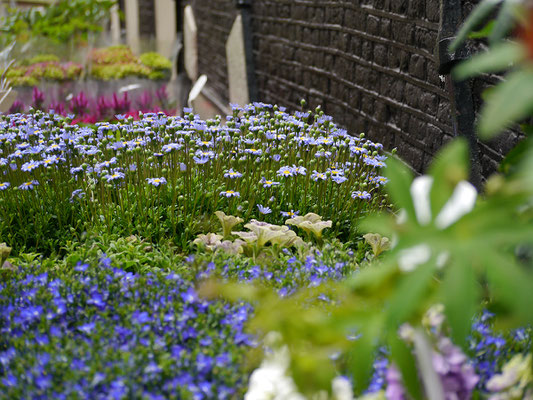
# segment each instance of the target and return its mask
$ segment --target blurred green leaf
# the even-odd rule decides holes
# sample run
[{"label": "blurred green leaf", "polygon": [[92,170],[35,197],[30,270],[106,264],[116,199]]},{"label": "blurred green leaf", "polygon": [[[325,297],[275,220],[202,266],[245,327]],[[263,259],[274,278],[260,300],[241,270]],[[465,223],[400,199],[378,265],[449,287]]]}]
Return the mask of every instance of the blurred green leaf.
[{"label": "blurred green leaf", "polygon": [[473,267],[468,256],[462,257],[459,253],[452,262],[452,265],[447,268],[446,274],[441,286],[441,294],[445,308],[445,313],[448,323],[450,324],[453,341],[465,349],[467,342],[467,338],[471,330],[471,323],[474,315],[478,308],[481,291],[477,282]]},{"label": "blurred green leaf", "polygon": [[453,77],[458,80],[461,80],[485,73],[498,72],[507,69],[516,63],[524,59],[526,53],[524,47],[518,43],[510,42],[500,44],[496,45],[485,52],[474,55],[473,57],[459,64],[453,71]]},{"label": "blurred green leaf", "polygon": [[431,188],[430,195],[430,199],[432,216],[435,218],[451,196],[458,182],[468,178],[468,146],[466,140],[462,139],[456,139],[449,144],[437,154],[429,170],[430,175],[434,177],[434,182]]},{"label": "blurred green leaf", "polygon": [[409,219],[415,218],[415,214],[412,200],[409,189],[413,179],[413,175],[406,165],[394,158],[387,159],[387,166],[385,171],[385,175],[389,180],[386,187],[392,199],[399,208],[405,209],[408,215]]},{"label": "blurred green leaf", "polygon": [[533,135],[522,140],[508,153],[500,164],[499,169],[502,173],[507,174],[513,173],[517,169],[520,164],[524,162],[529,155],[531,149],[533,149]]},{"label": "blurred green leaf", "polygon": [[421,386],[416,365],[416,361],[411,350],[404,341],[399,338],[397,332],[391,332],[389,335],[388,341],[391,353],[391,358],[395,363],[399,369],[402,375],[403,381],[410,395],[416,399],[422,399]]},{"label": "blurred green leaf", "polygon": [[525,270],[510,257],[503,256],[497,252],[491,251],[486,251],[483,255],[487,270],[487,275],[490,286],[495,296],[495,299],[500,301],[507,306],[519,324],[525,325],[533,323],[533,275]]},{"label": "blurred green leaf", "polygon": [[428,293],[429,286],[435,271],[434,262],[430,262],[419,266],[412,272],[404,274],[398,281],[396,285],[396,289],[393,293],[388,301],[387,320],[387,325],[388,329],[395,329],[402,323],[407,321],[423,306],[423,300]]},{"label": "blurred green leaf", "polygon": [[483,108],[480,115],[479,132],[480,137],[484,139],[489,139],[510,126],[511,124],[529,116],[533,110],[533,69],[526,69],[513,72],[507,75],[506,80],[495,87],[492,95]]},{"label": "blurred green leaf", "polygon": [[484,21],[502,0],[483,0],[472,12],[467,19],[457,34],[455,40],[451,43],[449,51],[452,52],[456,51],[459,46],[465,41],[469,33],[471,32],[484,22]]},{"label": "blurred green leaf", "polygon": [[478,39],[487,38],[491,33],[493,29],[495,24],[494,20],[487,22],[483,28],[477,31],[472,32],[468,34],[468,38],[471,39]]},{"label": "blurred green leaf", "polygon": [[517,1],[504,1],[504,2],[500,10],[491,33],[489,37],[489,42],[491,46],[504,39],[508,34],[511,30],[514,24],[515,14],[515,10],[517,6]]},{"label": "blurred green leaf", "polygon": [[348,352],[349,367],[352,373],[355,393],[359,394],[368,387],[368,384],[372,375],[372,366],[374,358],[374,352],[377,342],[376,338],[379,333],[379,329],[376,323],[377,319],[375,318],[361,329],[360,334],[356,340],[354,340],[353,345]]}]

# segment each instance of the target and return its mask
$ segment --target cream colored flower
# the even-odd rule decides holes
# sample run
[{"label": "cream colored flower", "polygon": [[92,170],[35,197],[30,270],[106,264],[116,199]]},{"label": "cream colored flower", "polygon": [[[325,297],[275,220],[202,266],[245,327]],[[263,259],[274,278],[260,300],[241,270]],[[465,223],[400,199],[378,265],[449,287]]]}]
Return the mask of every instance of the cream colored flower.
[{"label": "cream colored flower", "polygon": [[200,234],[192,243],[200,246],[204,246],[207,250],[212,251],[214,251],[221,243],[222,236],[214,233],[210,233],[206,234]]},{"label": "cream colored flower", "polygon": [[227,238],[231,234],[233,227],[243,222],[242,218],[229,215],[227,215],[221,211],[216,211],[215,214],[219,220],[222,226],[223,234],[224,238]]},{"label": "cream colored flower", "polygon": [[319,241],[322,237],[322,231],[326,228],[331,228],[332,224],[332,221],[322,221],[322,217],[314,213],[308,213],[304,216],[297,216],[286,221],[286,225],[292,225],[296,226],[300,228],[309,234],[312,233]]}]

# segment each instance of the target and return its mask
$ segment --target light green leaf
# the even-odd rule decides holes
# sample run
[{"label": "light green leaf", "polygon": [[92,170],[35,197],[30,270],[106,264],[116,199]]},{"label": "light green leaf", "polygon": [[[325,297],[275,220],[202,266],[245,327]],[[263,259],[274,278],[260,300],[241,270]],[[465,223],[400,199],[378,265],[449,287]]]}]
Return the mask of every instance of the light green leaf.
[{"label": "light green leaf", "polygon": [[413,204],[410,193],[410,186],[413,180],[413,175],[406,165],[394,158],[390,158],[387,162],[387,166],[385,171],[385,175],[389,180],[386,187],[392,199],[398,207],[406,210],[409,220],[415,220],[415,214]]},{"label": "light green leaf", "polygon": [[525,69],[508,74],[505,81],[495,87],[492,95],[483,108],[480,115],[479,132],[480,136],[484,139],[489,139],[498,133],[509,127],[511,124],[529,116],[533,110],[533,69]]},{"label": "light green leaf", "polygon": [[507,306],[512,317],[520,324],[524,325],[533,323],[533,275],[517,264],[509,257],[504,257],[500,253],[488,251],[484,253],[484,259],[487,270],[487,275],[491,289],[496,301],[500,301]]},{"label": "light green leaf", "polygon": [[458,182],[468,178],[468,146],[466,140],[459,138],[449,144],[437,154],[429,170],[430,175],[434,177],[434,182],[431,188],[430,195],[431,212],[434,217],[438,215],[444,205],[450,198]]},{"label": "light green leaf", "polygon": [[489,42],[491,46],[504,39],[506,35],[510,32],[514,24],[515,15],[515,11],[517,7],[517,3],[515,0],[511,1],[507,0],[509,1],[505,1],[500,10],[493,29],[489,37]]},{"label": "light green leaf", "polygon": [[477,31],[469,33],[468,36],[469,39],[483,39],[488,37],[491,33],[493,29],[495,22],[494,20],[490,20],[484,27]]},{"label": "light green leaf", "polygon": [[451,43],[449,51],[452,52],[456,51],[459,46],[465,41],[469,33],[478,27],[489,15],[493,10],[502,0],[484,0],[474,9],[463,25],[460,29],[454,41]]},{"label": "light green leaf", "polygon": [[362,329],[358,338],[354,340],[353,345],[348,352],[349,368],[352,373],[355,393],[359,394],[368,387],[368,384],[372,375],[372,365],[374,358],[374,349],[377,344],[376,335],[380,331],[376,332],[376,322],[370,321],[363,327],[367,329]]},{"label": "light green leaf", "polygon": [[514,64],[524,59],[525,55],[525,48],[518,43],[510,42],[500,44],[496,45],[485,52],[477,54],[468,60],[461,63],[452,71],[454,79],[461,80],[482,74],[506,70]]},{"label": "light green leaf", "polygon": [[397,288],[390,297],[387,313],[387,327],[391,329],[397,328],[401,324],[408,321],[421,306],[424,298],[427,293],[435,271],[435,267],[431,262],[418,266],[414,271],[404,275],[398,281]]},{"label": "light green leaf", "polygon": [[445,314],[450,325],[454,342],[464,348],[467,343],[466,339],[471,329],[471,322],[479,304],[480,291],[472,265],[467,255],[456,254],[451,266],[446,270],[446,275],[441,286],[441,294],[445,308]]},{"label": "light green leaf", "polygon": [[401,372],[403,381],[409,393],[414,399],[422,399],[421,387],[415,359],[411,350],[402,340],[400,340],[396,332],[391,332],[388,341],[390,348],[392,359]]}]

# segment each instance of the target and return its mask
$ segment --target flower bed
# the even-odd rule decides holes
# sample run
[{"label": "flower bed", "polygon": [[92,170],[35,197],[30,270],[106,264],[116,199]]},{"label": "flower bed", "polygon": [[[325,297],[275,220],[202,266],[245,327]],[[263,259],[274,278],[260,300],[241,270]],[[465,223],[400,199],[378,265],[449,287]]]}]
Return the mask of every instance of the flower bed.
[{"label": "flower bed", "polygon": [[[80,127],[69,117],[37,111],[0,117],[0,235],[14,250],[0,243],[0,391],[14,398],[130,398],[239,399],[247,392],[247,400],[282,392],[301,398],[295,382],[312,394],[330,385],[335,375],[351,375],[333,380],[337,399],[353,399],[351,384],[369,398],[405,399],[413,388],[405,373],[405,360],[419,355],[420,339],[426,347],[424,361],[448,398],[467,399],[474,395],[529,395],[531,357],[525,354],[531,343],[530,328],[496,333],[489,312],[471,322],[477,308],[473,307],[461,326],[455,316],[463,310],[445,314],[435,298],[450,303],[437,286],[464,270],[456,270],[452,262],[478,256],[462,249],[466,234],[485,239],[488,255],[503,238],[484,228],[482,216],[470,217],[478,196],[472,186],[460,180],[465,175],[458,145],[438,159],[431,175],[413,179],[397,161],[389,160],[388,178],[381,175],[386,158],[379,143],[349,135],[321,111],[287,113],[283,108],[259,102],[243,107],[233,106],[233,116],[204,121],[187,109],[183,118],[154,113],[116,116],[116,120]],[[397,218],[390,215],[366,219],[389,233],[390,240],[378,234],[361,235],[359,220],[378,210],[394,209],[382,187],[388,184],[392,195],[405,211]],[[252,373],[264,355],[252,334],[269,332],[291,344],[290,351],[272,341],[261,366]],[[495,221],[508,221],[515,211],[488,197],[483,206]],[[488,279],[514,288],[497,269],[488,269]],[[384,328],[390,329],[388,347],[375,346]],[[453,277],[453,286],[470,284],[473,274]],[[431,193],[433,182],[445,177],[448,189]],[[495,305],[516,305],[514,297],[494,297]],[[70,106],[83,111],[86,99],[77,95]],[[515,187],[511,200],[518,205],[526,198]],[[457,338],[457,325],[464,336],[461,348],[450,340]],[[360,373],[353,365],[365,358],[368,368]],[[422,326],[399,325],[405,318]],[[444,165],[454,165],[453,175],[446,174]],[[128,98],[114,96],[117,107]],[[517,289],[527,293],[529,280]],[[317,379],[307,380],[308,367]],[[431,301],[421,301],[424,289]],[[428,263],[434,254],[438,267]],[[509,264],[513,276],[522,276]]]},{"label": "flower bed", "polygon": [[3,152],[0,164],[3,174],[1,197],[3,223],[0,227],[0,235],[11,243],[49,251],[68,237],[96,227],[125,235],[136,234],[155,241],[170,237],[184,249],[197,233],[206,233],[216,210],[243,217],[246,222],[254,218],[276,223],[283,221],[283,215],[314,212],[327,219],[335,216],[334,233],[346,238],[356,238],[356,222],[361,215],[389,205],[380,189],[386,180],[379,173],[386,157],[380,154],[381,145],[359,137],[350,136],[322,113],[297,113],[292,115],[272,106],[258,103],[241,110],[236,108],[233,116],[228,116],[225,125],[221,120],[203,121],[189,112],[185,118],[169,117],[163,114],[145,114],[139,122],[130,117],[116,124],[98,123],[94,128],[73,126],[61,116],[44,114],[4,116],[0,127],[5,131],[0,136]]}]

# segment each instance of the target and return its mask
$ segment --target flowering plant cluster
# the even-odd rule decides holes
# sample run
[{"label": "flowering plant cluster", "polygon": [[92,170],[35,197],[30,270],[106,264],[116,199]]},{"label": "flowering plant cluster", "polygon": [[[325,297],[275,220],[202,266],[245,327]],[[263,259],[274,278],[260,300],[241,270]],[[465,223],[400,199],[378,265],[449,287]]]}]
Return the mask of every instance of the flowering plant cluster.
[{"label": "flowering plant cluster", "polygon": [[94,124],[97,122],[110,121],[116,121],[116,115],[122,115],[126,117],[132,116],[138,120],[139,112],[147,113],[150,112],[163,112],[168,115],[173,114],[172,104],[168,99],[166,91],[166,85],[162,85],[155,91],[146,90],[141,94],[131,98],[128,92],[118,93],[113,93],[109,96],[101,96],[93,98],[82,91],[71,97],[70,101],[66,102],[61,101],[47,100],[44,92],[37,87],[33,88],[31,106],[29,109],[22,101],[17,99],[10,108],[9,113],[17,113],[28,112],[32,108],[36,110],[47,110],[52,113],[73,118],[73,123]]},{"label": "flowering plant cluster", "polygon": [[174,274],[150,273],[138,275],[114,268],[105,257],[98,266],[79,263],[70,271],[53,271],[40,267],[30,267],[15,273],[0,284],[0,388],[2,395],[11,398],[139,398],[154,399],[173,398],[216,399],[235,398],[243,384],[242,359],[245,348],[253,344],[251,337],[243,332],[243,324],[248,318],[250,307],[242,304],[233,306],[219,301],[211,302],[200,299],[191,283]]},{"label": "flowering plant cluster", "polygon": [[14,66],[6,73],[6,77],[10,82],[12,86],[36,86],[43,80],[56,81],[60,82],[68,80],[75,80],[81,78],[83,71],[83,66],[80,64],[72,62],[66,62],[62,63],[57,59],[51,59],[43,61],[38,59],[26,66],[27,65]]},{"label": "flowering plant cluster", "polygon": [[[283,217],[313,212],[333,221],[330,234],[340,234],[345,238],[355,238],[357,233],[355,224],[362,214],[389,206],[381,190],[384,180],[379,173],[386,157],[380,154],[381,146],[362,137],[353,137],[337,127],[323,112],[290,114],[275,106],[255,102],[243,108],[234,107],[234,114],[223,124],[220,118],[204,121],[188,111],[184,118],[152,113],[142,115],[138,122],[120,115],[118,123],[99,122],[93,128],[70,125],[71,119],[45,113],[3,115],[0,124],[1,218],[0,235],[11,243],[42,249],[51,238],[57,240],[93,227],[125,235],[138,234],[148,239],[171,238],[184,248],[197,233],[209,232],[213,213],[220,210],[245,220],[262,219],[274,224],[284,221]],[[326,174],[326,179],[313,180],[313,170]],[[352,196],[363,189],[369,197]]]}]

